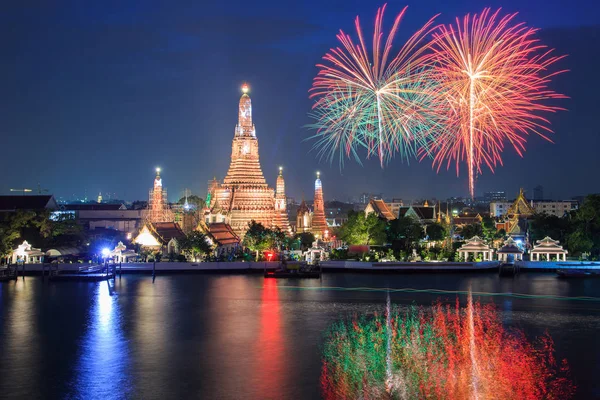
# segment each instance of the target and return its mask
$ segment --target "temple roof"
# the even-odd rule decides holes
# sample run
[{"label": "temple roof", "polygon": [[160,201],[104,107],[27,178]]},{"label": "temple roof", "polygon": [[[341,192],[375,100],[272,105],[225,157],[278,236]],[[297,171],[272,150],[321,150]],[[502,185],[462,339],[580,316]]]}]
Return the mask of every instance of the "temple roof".
[{"label": "temple roof", "polygon": [[298,209],[297,210],[297,214],[311,213],[310,212],[310,210],[308,206],[305,201],[303,199]]},{"label": "temple roof", "polygon": [[484,240],[477,236],[475,236],[470,239],[469,239],[457,250],[460,251],[478,252],[481,251],[489,251],[490,247],[486,244]]},{"label": "temple roof", "polygon": [[161,240],[166,244],[172,239],[180,239],[186,236],[177,223],[171,222],[158,222],[150,224],[154,232],[159,235]]},{"label": "temple roof", "polygon": [[478,214],[474,216],[457,216],[453,218],[453,221],[455,225],[468,225],[481,223],[482,219],[483,219],[480,214]]},{"label": "temple roof", "polygon": [[206,233],[219,245],[225,245],[239,243],[240,239],[238,235],[235,234],[230,225],[220,222],[222,223],[213,223],[208,226],[208,230]]},{"label": "temple roof", "polygon": [[411,214],[417,217],[421,220],[431,220],[435,219],[435,207],[415,206],[402,206],[399,210],[399,216],[402,217],[409,215],[410,216]]},{"label": "temple roof", "polygon": [[384,218],[389,221],[390,220],[396,219],[396,217],[391,211],[387,205],[383,200],[379,199],[371,199],[366,209],[367,211],[370,207],[380,218]]},{"label": "temple roof", "polygon": [[518,196],[514,202],[509,208],[507,212],[508,215],[513,215],[517,214],[520,215],[529,216],[535,214],[535,210],[532,207],[528,202],[524,195],[524,190],[521,188]]},{"label": "temple roof", "polygon": [[544,239],[536,241],[536,244],[531,252],[550,253],[567,253],[567,250],[563,249],[563,248],[559,243],[559,241],[551,239],[550,237],[546,236]]}]

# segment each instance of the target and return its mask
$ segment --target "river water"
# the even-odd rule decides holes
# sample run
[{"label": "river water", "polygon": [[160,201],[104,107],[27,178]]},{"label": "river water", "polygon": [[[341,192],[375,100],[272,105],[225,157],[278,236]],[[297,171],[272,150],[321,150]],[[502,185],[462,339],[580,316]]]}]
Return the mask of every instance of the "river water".
[{"label": "river water", "polygon": [[[600,398],[600,280],[586,279],[561,280],[549,273],[523,273],[515,278],[502,278],[492,273],[378,275],[335,273],[324,275],[321,280],[266,280],[258,275],[180,275],[158,276],[153,284],[150,276],[129,275],[110,283],[44,282],[37,276],[0,284],[0,399],[176,399],[191,398],[214,399],[315,399],[320,397],[319,381],[324,333],[334,322],[345,316],[385,311],[387,293],[373,288],[407,288],[486,292],[474,298],[497,304],[504,326],[519,328],[530,338],[547,332],[554,338],[558,359],[567,358],[576,384],[578,399]],[[455,301],[457,294],[391,292],[391,303],[398,305],[429,305],[437,299]],[[520,293],[551,297],[522,298],[511,296],[490,296],[489,293]],[[599,301],[572,299],[580,296],[597,297]]]}]

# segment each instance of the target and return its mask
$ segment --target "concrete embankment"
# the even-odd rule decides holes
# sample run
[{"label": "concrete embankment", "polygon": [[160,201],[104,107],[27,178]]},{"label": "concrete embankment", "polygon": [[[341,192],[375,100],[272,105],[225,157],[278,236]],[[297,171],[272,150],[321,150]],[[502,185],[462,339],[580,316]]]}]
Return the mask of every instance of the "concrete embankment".
[{"label": "concrete embankment", "polygon": [[[441,272],[498,271],[499,261],[479,262],[380,262],[342,261],[322,261],[321,266],[325,272],[370,272],[376,273],[387,272]],[[156,267],[156,273],[224,273],[239,272],[260,273],[266,269],[275,269],[279,266],[278,262],[157,262]],[[600,269],[600,262],[540,262],[520,261],[516,263],[522,271],[554,271],[558,269]],[[49,268],[66,272],[76,272],[82,267],[89,266],[89,264],[49,264],[25,264],[25,275],[41,275],[43,270],[47,272]],[[152,273],[155,263],[122,263],[122,273]],[[24,266],[18,266],[19,276],[22,272]]]}]

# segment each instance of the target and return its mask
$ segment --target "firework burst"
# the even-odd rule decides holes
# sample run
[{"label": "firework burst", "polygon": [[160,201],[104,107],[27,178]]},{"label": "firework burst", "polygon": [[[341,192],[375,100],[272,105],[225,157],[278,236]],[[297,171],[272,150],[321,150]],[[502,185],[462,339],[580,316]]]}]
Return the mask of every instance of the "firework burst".
[{"label": "firework burst", "polygon": [[310,126],[318,131],[312,138],[317,139],[315,146],[319,150],[319,154],[332,160],[336,152],[340,152],[340,163],[343,163],[344,156],[353,157],[360,163],[359,150],[366,149],[368,157],[376,154],[382,167],[396,152],[405,157],[412,155],[427,144],[427,136],[431,129],[429,114],[430,92],[422,89],[428,82],[420,67],[426,60],[426,46],[420,46],[422,39],[431,31],[434,17],[405,42],[395,57],[391,56],[393,40],[402,19],[406,11],[406,6],[397,17],[387,37],[383,43],[383,18],[385,6],[377,10],[371,55],[368,51],[358,17],[355,21],[358,43],[341,30],[337,37],[342,46],[330,50],[323,58],[326,63],[317,65],[319,72],[314,81],[310,97],[316,99],[311,116],[317,121]]},{"label": "firework burst", "polygon": [[535,38],[536,29],[528,28],[522,23],[514,23],[516,13],[500,17],[499,10],[493,13],[486,9],[480,15],[466,16],[462,21],[457,18],[456,25],[439,26],[433,34],[431,45],[433,53],[429,72],[436,91],[436,100],[432,110],[443,119],[443,129],[439,130],[424,154],[434,153],[433,165],[439,170],[444,163],[448,169],[454,161],[458,175],[460,162],[465,161],[467,165],[470,196],[474,197],[476,175],[481,174],[483,164],[493,172],[498,164],[502,165],[501,155],[507,142],[522,156],[525,150],[526,136],[532,132],[550,141],[547,134],[552,132],[548,120],[539,115],[540,112],[554,112],[562,108],[547,104],[547,100],[567,97],[548,89],[548,84],[553,76],[564,71],[549,73],[548,68],[563,57],[552,56],[551,51]]}]

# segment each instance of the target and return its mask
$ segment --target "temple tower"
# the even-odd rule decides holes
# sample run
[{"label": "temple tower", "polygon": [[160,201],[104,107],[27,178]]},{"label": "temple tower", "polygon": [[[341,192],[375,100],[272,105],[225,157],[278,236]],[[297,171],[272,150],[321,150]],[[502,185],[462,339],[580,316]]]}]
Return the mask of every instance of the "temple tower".
[{"label": "temple tower", "polygon": [[258,143],[255,127],[252,121],[252,107],[248,87],[245,83],[242,87],[242,95],[239,102],[238,117],[238,123],[235,128],[232,146],[230,167],[222,184],[212,182],[209,186],[210,201],[205,219],[207,223],[224,222],[230,225],[233,230],[238,236],[243,237],[248,227],[248,223],[253,220],[267,227],[272,227],[275,213],[274,203],[275,205],[274,190],[267,185],[260,164]]},{"label": "temple tower", "polygon": [[153,187],[149,192],[149,198],[147,216],[147,220],[152,223],[163,222],[173,222],[173,216],[169,208],[167,198],[167,191],[162,185],[162,180],[160,176],[160,168],[156,168],[156,175]]},{"label": "temple tower", "polygon": [[289,220],[287,212],[287,208],[285,190],[285,182],[282,173],[282,167],[279,167],[279,174],[277,180],[276,186],[275,203],[275,213],[273,223],[273,225],[280,228],[284,232],[289,232]]},{"label": "temple tower", "polygon": [[319,238],[322,238],[327,235],[327,231],[328,227],[325,216],[324,205],[324,201],[322,188],[322,184],[320,178],[320,174],[321,173],[317,172],[317,178],[315,181],[314,208],[314,212],[312,220],[312,230],[313,234]]}]

